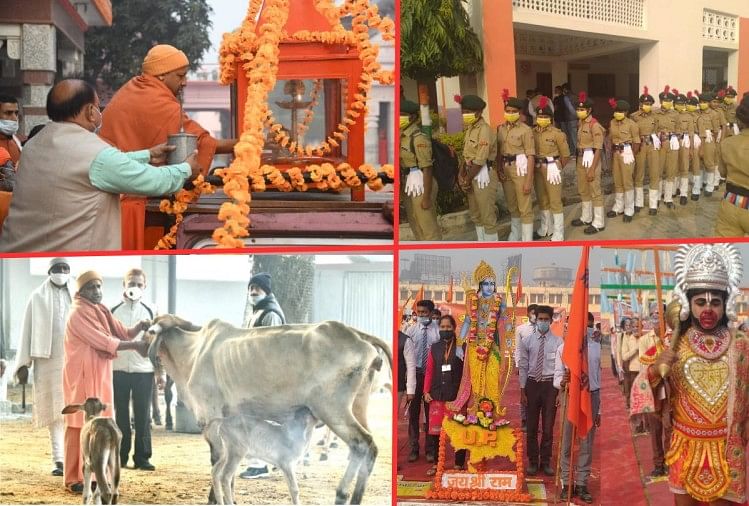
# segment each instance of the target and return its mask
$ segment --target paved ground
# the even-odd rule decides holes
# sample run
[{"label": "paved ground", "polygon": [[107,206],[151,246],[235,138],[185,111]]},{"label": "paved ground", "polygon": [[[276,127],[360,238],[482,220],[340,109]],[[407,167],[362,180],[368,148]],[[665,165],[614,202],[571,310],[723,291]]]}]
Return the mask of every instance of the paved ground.
[{"label": "paved ground", "polygon": [[[724,187],[709,198],[703,196],[696,202],[690,200],[686,206],[679,206],[677,196],[675,209],[668,209],[662,203],[656,216],[650,216],[645,208],[639,212],[631,223],[624,223],[621,217],[606,220],[606,229],[595,235],[587,235],[583,233],[583,227],[571,227],[570,222],[580,216],[581,210],[575,175],[575,163],[571,160],[563,170],[563,197],[565,220],[565,240],[606,240],[668,238],[686,238],[709,237],[713,235],[715,221]],[[466,210],[439,217],[444,241],[476,241],[475,229]],[[498,205],[500,212],[499,240],[503,240],[510,234],[510,218],[503,206],[504,197],[500,192]],[[606,195],[605,210],[610,210],[614,203],[613,186],[613,178],[610,171],[604,170],[602,185]],[[400,241],[414,241],[413,235],[407,222],[402,222],[400,229]],[[536,228],[539,226],[537,214]],[[647,203],[647,189],[645,196]]]}]

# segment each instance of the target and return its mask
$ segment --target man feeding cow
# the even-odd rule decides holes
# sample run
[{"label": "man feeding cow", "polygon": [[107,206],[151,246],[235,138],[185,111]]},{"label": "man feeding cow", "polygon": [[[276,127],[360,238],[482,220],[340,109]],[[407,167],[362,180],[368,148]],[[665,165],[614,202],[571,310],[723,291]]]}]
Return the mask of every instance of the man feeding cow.
[{"label": "man feeding cow", "polygon": [[[213,422],[228,421],[238,416],[251,416],[280,423],[293,419],[297,409],[305,408],[316,419],[328,425],[348,446],[350,451],[348,467],[336,490],[336,504],[360,504],[378,452],[366,419],[367,406],[374,376],[382,367],[381,353],[385,354],[392,371],[392,353],[384,341],[337,322],[329,321],[313,324],[285,325],[263,328],[240,329],[219,320],[213,320],[201,328],[172,315],[163,315],[155,319],[145,338],[150,343],[149,356],[153,363],[160,359],[167,372],[186,393],[185,401],[210,442],[212,464],[218,460],[217,451],[221,441],[211,441],[209,428]],[[217,502],[224,503],[227,494],[218,494]],[[279,371],[282,371],[283,389],[278,386]],[[352,494],[348,490],[355,475],[356,480]]]}]

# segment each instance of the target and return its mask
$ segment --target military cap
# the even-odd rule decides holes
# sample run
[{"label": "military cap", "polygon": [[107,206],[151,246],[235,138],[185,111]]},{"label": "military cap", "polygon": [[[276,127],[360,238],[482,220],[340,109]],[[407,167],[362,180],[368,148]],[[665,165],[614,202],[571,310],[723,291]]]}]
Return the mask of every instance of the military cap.
[{"label": "military cap", "polygon": [[411,100],[403,99],[400,103],[400,112],[408,114],[414,114],[419,112],[419,105]]},{"label": "military cap", "polygon": [[647,86],[644,86],[642,95],[640,95],[639,100],[640,103],[646,103],[653,104],[655,101],[653,97],[649,94],[649,90]]},{"label": "military cap", "polygon": [[477,95],[467,95],[463,96],[455,95],[455,101],[460,104],[461,108],[466,110],[475,111],[479,111],[483,110],[486,106],[486,102]]},{"label": "military cap", "polygon": [[578,95],[578,100],[576,104],[576,108],[584,108],[588,109],[593,107],[593,102],[587,95],[586,91],[580,91]]},{"label": "military cap", "polygon": [[663,91],[658,95],[661,102],[666,101],[674,101],[676,97],[676,95],[675,94],[671,92],[671,89],[669,85],[666,85]]}]

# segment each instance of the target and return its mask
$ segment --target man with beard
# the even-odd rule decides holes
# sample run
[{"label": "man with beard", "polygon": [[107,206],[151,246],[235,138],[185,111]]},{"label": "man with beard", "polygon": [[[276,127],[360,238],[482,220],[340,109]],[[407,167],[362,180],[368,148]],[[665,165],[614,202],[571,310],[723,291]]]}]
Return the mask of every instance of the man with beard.
[{"label": "man with beard", "polygon": [[675,257],[676,286],[673,300],[666,311],[673,331],[671,348],[663,351],[656,362],[648,368],[648,377],[651,387],[655,388],[663,381],[668,382],[673,420],[673,432],[665,463],[669,468],[669,484],[677,506],[696,505],[701,502],[717,505],[746,502],[746,464],[745,449],[747,442],[746,423],[749,416],[749,396],[745,385],[749,374],[749,339],[745,334],[729,329],[729,321],[737,318],[735,305],[743,270],[742,261],[738,250],[731,244],[682,245]]}]

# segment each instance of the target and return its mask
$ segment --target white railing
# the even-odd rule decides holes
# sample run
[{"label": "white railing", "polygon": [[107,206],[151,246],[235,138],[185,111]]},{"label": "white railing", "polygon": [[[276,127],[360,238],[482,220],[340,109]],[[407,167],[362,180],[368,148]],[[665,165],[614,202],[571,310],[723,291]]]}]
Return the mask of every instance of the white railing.
[{"label": "white railing", "polygon": [[703,39],[732,43],[738,43],[738,17],[706,9],[703,9]]},{"label": "white railing", "polygon": [[645,0],[512,0],[513,8],[547,14],[571,17],[584,20],[610,23],[644,29],[645,25],[644,6]]}]

